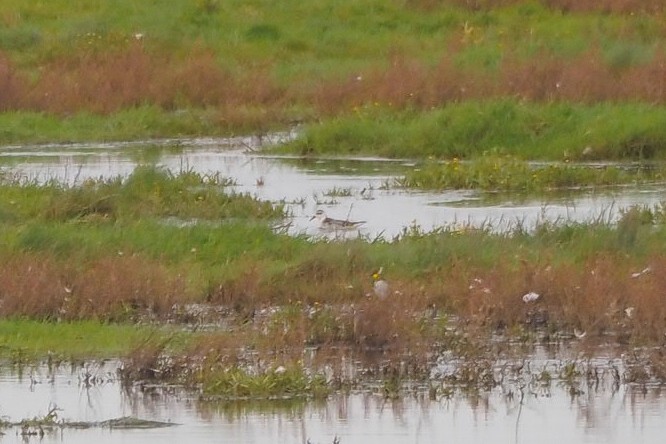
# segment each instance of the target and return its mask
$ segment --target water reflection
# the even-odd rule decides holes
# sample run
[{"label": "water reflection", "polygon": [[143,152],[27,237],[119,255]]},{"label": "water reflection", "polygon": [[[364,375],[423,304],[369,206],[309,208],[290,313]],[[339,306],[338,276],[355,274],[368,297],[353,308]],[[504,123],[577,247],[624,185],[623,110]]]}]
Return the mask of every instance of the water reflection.
[{"label": "water reflection", "polygon": [[[24,369],[22,373],[9,369],[0,373],[0,413],[6,419],[15,421],[42,415],[52,406],[58,406],[59,418],[80,421],[98,421],[130,415],[145,419],[176,422],[180,425],[166,429],[140,430],[114,430],[95,428],[85,430],[65,429],[46,434],[40,442],[91,442],[105,443],[182,442],[306,443],[332,443],[336,435],[341,443],[506,442],[586,443],[607,442],[661,442],[663,438],[663,414],[666,402],[660,387],[647,387],[624,384],[616,386],[605,380],[598,384],[580,386],[580,392],[574,394],[567,385],[555,382],[545,391],[524,390],[523,397],[516,387],[500,386],[489,391],[462,393],[433,400],[421,390],[392,401],[370,391],[335,395],[325,402],[285,401],[201,402],[193,395],[174,388],[136,386],[129,389],[123,389],[113,377],[117,363],[106,362],[48,370],[46,366]],[[8,429],[1,442],[15,442],[18,430]],[[38,436],[25,440],[38,442]]]},{"label": "water reflection", "polygon": [[[114,377],[118,362],[110,361],[50,369],[44,365],[31,368],[5,368],[0,374],[0,415],[11,421],[42,416],[57,405],[59,418],[74,421],[100,421],[126,416],[178,423],[177,428],[148,430],[68,429],[46,435],[40,442],[154,443],[173,442],[315,443],[331,443],[337,435],[341,443],[518,442],[586,443],[605,442],[663,442],[665,400],[660,386],[616,385],[609,377],[598,383],[569,385],[556,382],[546,386],[530,379],[509,381],[489,391],[457,393],[432,400],[425,391],[416,391],[393,401],[371,391],[335,395],[325,402],[283,401],[261,402],[199,402],[196,396],[174,387],[135,386],[124,390]],[[613,220],[621,209],[631,205],[656,205],[662,201],[663,187],[624,188],[614,192],[553,196],[547,200],[466,192],[422,193],[392,189],[387,183],[413,165],[376,159],[326,159],[308,160],[271,157],[245,152],[257,144],[251,140],[237,139],[227,141],[205,140],[166,143],[167,149],[157,145],[126,144],[4,148],[0,154],[0,169],[40,181],[54,179],[74,185],[88,178],[126,176],[140,163],[155,163],[176,171],[219,172],[236,180],[235,191],[252,193],[265,200],[290,202],[292,232],[319,235],[318,229],[307,220],[319,208],[324,208],[331,217],[363,219],[368,222],[358,234],[371,237],[382,234],[392,237],[414,222],[426,229],[451,223],[507,225],[511,223],[533,224],[544,220]],[[538,350],[531,358],[534,368],[552,368],[557,375],[564,360],[578,356],[558,350]],[[0,442],[16,442],[17,430],[10,428]],[[611,360],[602,356],[590,362],[605,369]],[[349,195],[334,195],[333,189],[349,189]],[[603,356],[617,356],[611,351]]]},{"label": "water reflection", "polygon": [[[231,139],[205,139],[136,143],[4,147],[0,152],[0,170],[41,182],[54,179],[69,184],[79,183],[88,178],[126,176],[139,164],[149,163],[163,166],[175,172],[189,170],[204,173],[218,172],[235,180],[234,191],[252,194],[264,200],[286,203],[291,216],[286,223],[290,233],[332,237],[338,236],[351,237],[362,236],[372,239],[378,236],[391,239],[413,225],[428,231],[437,227],[467,225],[503,230],[519,226],[529,229],[542,222],[615,220],[622,209],[635,205],[655,206],[661,204],[666,186],[623,187],[602,193],[566,193],[537,198],[516,195],[484,194],[470,191],[418,192],[392,188],[392,180],[415,166],[408,162],[370,158],[350,159],[328,158],[308,159],[262,155],[256,148],[261,141],[250,138]],[[367,221],[360,229],[338,233],[322,232],[310,218],[318,209],[324,209],[331,218]],[[290,133],[273,136],[272,142],[290,138]]]}]

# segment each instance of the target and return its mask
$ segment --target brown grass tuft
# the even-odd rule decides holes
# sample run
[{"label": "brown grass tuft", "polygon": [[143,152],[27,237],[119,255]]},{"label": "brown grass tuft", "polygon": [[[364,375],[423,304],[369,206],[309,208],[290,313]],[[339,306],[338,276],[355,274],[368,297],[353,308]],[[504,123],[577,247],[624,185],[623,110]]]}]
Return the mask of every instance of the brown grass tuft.
[{"label": "brown grass tuft", "polygon": [[17,107],[63,114],[83,110],[99,113],[110,113],[128,107],[149,103],[169,109],[190,105],[202,107],[211,106],[227,107],[245,105],[274,104],[280,102],[283,93],[271,80],[270,69],[259,69],[248,75],[233,76],[222,68],[212,52],[202,49],[196,49],[181,60],[172,55],[149,53],[140,42],[135,42],[124,48],[111,50],[105,52],[80,50],[67,57],[52,60],[42,69],[42,74],[30,89],[14,87],[8,89],[21,99],[11,102]]},{"label": "brown grass tuft", "polygon": [[128,256],[102,259],[91,264],[84,271],[73,277],[70,304],[65,307],[65,315],[69,309],[79,317],[89,317],[104,314],[111,319],[122,319],[146,312],[162,316],[169,313],[174,303],[189,300],[183,276],[175,275],[163,265],[138,256]]},{"label": "brown grass tuft", "polygon": [[598,48],[593,48],[579,56],[566,58],[544,52],[527,60],[510,54],[505,56],[497,72],[462,68],[455,64],[455,51],[459,50],[453,45],[435,68],[428,68],[420,62],[405,56],[394,55],[386,68],[373,67],[358,75],[338,82],[332,81],[319,85],[310,95],[312,101],[320,111],[326,114],[332,114],[340,110],[349,110],[367,103],[374,103],[402,108],[407,107],[428,108],[452,101],[510,96],[532,101],[568,101],[576,103],[585,103],[631,101],[644,101],[654,103],[666,103],[666,54],[659,49],[648,63],[615,66],[609,63]]},{"label": "brown grass tuft", "polygon": [[6,111],[18,107],[20,97],[24,94],[25,88],[25,82],[16,72],[10,60],[0,51],[0,111]]},{"label": "brown grass tuft", "polygon": [[474,69],[456,65],[456,55],[468,45],[462,35],[453,39],[436,66],[429,66],[410,56],[394,51],[384,66],[373,66],[342,79],[329,79],[316,82],[304,80],[289,87],[278,86],[273,78],[273,66],[269,64],[244,68],[234,72],[227,70],[211,51],[199,47],[182,59],[173,55],[148,52],[139,41],[107,52],[79,50],[71,55],[48,62],[37,79],[32,82],[16,70],[6,57],[0,57],[0,110],[26,109],[64,114],[85,110],[98,113],[110,113],[128,107],[151,104],[170,109],[188,106],[217,108],[220,125],[262,128],[266,122],[286,121],[285,106],[302,102],[311,105],[321,114],[330,115],[369,103],[401,108],[412,107],[425,109],[453,101],[511,96],[533,101],[561,100],[582,103],[606,101],[645,101],[653,103],[666,103],[666,54],[661,48],[655,49],[651,61],[639,63],[621,55],[610,61],[597,46],[575,57],[562,57],[545,51],[528,59],[507,53],[497,69]]},{"label": "brown grass tuft", "polygon": [[59,309],[63,304],[67,295],[66,290],[67,286],[65,277],[62,268],[53,259],[26,254],[8,258],[0,269],[0,313],[4,316],[33,316],[39,318],[48,318],[57,317]]},{"label": "brown grass tuft", "polygon": [[147,55],[138,43],[124,50],[114,50],[107,53],[89,52],[74,52],[71,56],[51,61],[44,69],[40,78],[24,99],[24,106],[31,109],[60,113],[66,113],[81,110],[104,113],[116,111],[123,107],[129,107],[141,104],[150,88],[151,74],[155,71]]},{"label": "brown grass tuft", "polygon": [[[660,341],[666,329],[666,305],[662,303],[666,290],[666,277],[657,271],[666,266],[666,256],[651,257],[642,264],[632,264],[621,257],[605,257],[593,258],[583,264],[555,264],[526,262],[516,269],[500,263],[491,270],[470,270],[447,277],[447,289],[434,299],[437,305],[461,317],[470,329],[475,326],[493,330],[505,327],[519,326],[530,329],[538,328],[572,333],[574,329],[585,331],[591,336],[612,334],[636,340]],[[521,298],[530,291],[541,295],[537,301],[526,303]]]},{"label": "brown grass tuft", "polygon": [[147,314],[162,316],[167,315],[176,301],[188,301],[189,296],[182,276],[174,275],[164,266],[137,256],[110,258],[95,261],[78,270],[48,257],[25,253],[8,259],[0,272],[0,313],[4,316],[26,316],[43,319],[60,319],[69,320],[91,318],[110,320],[121,320]]}]

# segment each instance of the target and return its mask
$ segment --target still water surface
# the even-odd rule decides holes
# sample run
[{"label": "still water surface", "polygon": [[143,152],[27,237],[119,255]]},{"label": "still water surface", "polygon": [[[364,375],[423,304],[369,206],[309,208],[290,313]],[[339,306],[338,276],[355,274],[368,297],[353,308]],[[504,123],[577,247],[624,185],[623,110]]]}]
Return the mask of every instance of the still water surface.
[{"label": "still water surface", "polygon": [[[398,400],[387,400],[375,393],[356,393],[332,396],[326,403],[205,403],[177,389],[122,389],[115,376],[117,362],[105,362],[75,368],[6,370],[0,374],[0,415],[11,422],[46,414],[50,407],[57,406],[60,419],[75,421],[101,421],[126,416],[177,423],[174,427],[146,430],[66,429],[46,434],[43,438],[18,436],[18,428],[6,429],[0,442],[135,443],[191,442],[254,443],[332,443],[336,435],[342,443],[537,443],[661,443],[666,439],[666,400],[659,387],[611,386],[606,382],[595,388],[584,387],[581,394],[572,397],[568,388],[554,383],[549,391],[528,393],[521,402],[516,389],[498,388],[472,396],[456,395],[449,399],[429,400],[427,394],[408,395]],[[411,162],[379,159],[303,159],[265,155],[257,151],[257,140],[240,138],[231,140],[209,139],[123,144],[81,144],[42,146],[17,146],[0,148],[0,169],[32,180],[45,181],[53,179],[74,185],[88,178],[127,176],[139,164],[149,163],[163,166],[175,172],[186,170],[230,176],[236,183],[232,188],[277,203],[285,203],[290,211],[290,233],[325,236],[309,218],[318,209],[324,209],[330,217],[367,221],[361,230],[350,235],[394,237],[414,223],[425,230],[453,224],[507,228],[520,224],[529,228],[542,221],[566,221],[615,220],[622,209],[634,205],[656,206],[662,202],[665,189],[661,186],[622,189],[601,193],[589,193],[537,199],[520,197],[490,198],[471,191],[417,192],[393,188],[391,180],[414,166]],[[85,385],[86,374],[97,377],[93,385]]]},{"label": "still water surface", "polygon": [[[582,192],[548,197],[496,196],[469,191],[420,192],[396,188],[392,180],[415,166],[412,162],[370,158],[336,158],[300,159],[295,157],[266,155],[257,149],[257,140],[250,138],[232,139],[202,139],[137,143],[15,146],[0,148],[0,169],[34,180],[44,181],[54,179],[71,184],[79,183],[87,178],[126,176],[139,164],[156,164],[176,172],[190,170],[206,174],[218,173],[235,181],[234,191],[254,194],[261,199],[286,204],[291,216],[286,222],[292,234],[337,236],[341,233],[323,233],[310,217],[321,208],[332,218],[367,221],[361,228],[345,235],[373,238],[380,236],[390,240],[411,225],[427,231],[442,226],[484,226],[499,230],[520,226],[531,230],[537,223],[547,221],[562,222],[599,220],[615,221],[622,210],[633,205],[656,206],[664,200],[666,186],[624,187],[603,192]],[[274,141],[291,136],[287,134],[274,136]]]},{"label": "still water surface", "polygon": [[[109,362],[74,368],[62,368],[50,371],[45,366],[22,371],[4,371],[0,376],[0,414],[13,421],[44,415],[50,407],[58,406],[59,419],[71,421],[100,421],[126,416],[177,423],[172,427],[147,430],[65,429],[48,432],[41,440],[37,437],[26,438],[25,442],[66,443],[213,443],[332,443],[336,435],[342,443],[496,443],[656,443],[663,442],[666,426],[663,415],[666,410],[666,400],[659,389],[625,385],[615,389],[605,384],[598,387],[584,387],[583,394],[571,396],[566,388],[554,383],[550,390],[526,395],[521,405],[519,396],[508,397],[506,389],[499,388],[473,396],[456,395],[450,399],[432,401],[424,394],[408,395],[398,400],[385,400],[380,394],[360,393],[333,396],[326,403],[242,402],[213,403],[197,401],[196,396],[182,393],[175,389],[123,389],[113,376],[117,363]],[[0,442],[15,442],[22,439],[18,427],[6,429]],[[87,386],[81,381],[90,373],[100,377],[95,384]]]}]

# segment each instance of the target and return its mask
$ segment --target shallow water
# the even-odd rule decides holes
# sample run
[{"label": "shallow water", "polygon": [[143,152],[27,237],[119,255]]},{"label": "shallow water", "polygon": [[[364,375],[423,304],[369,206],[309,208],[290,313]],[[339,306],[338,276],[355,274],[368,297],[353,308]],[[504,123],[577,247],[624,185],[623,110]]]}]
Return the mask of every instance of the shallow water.
[{"label": "shallow water", "polygon": [[[413,225],[427,231],[441,226],[474,226],[503,230],[519,226],[530,229],[540,222],[591,221],[595,220],[614,221],[623,209],[635,205],[655,206],[662,202],[666,186],[624,187],[601,193],[581,192],[573,194],[536,198],[517,195],[497,196],[468,191],[421,192],[393,188],[392,180],[414,166],[409,161],[392,161],[374,158],[325,158],[305,160],[293,157],[263,155],[258,149],[259,143],[256,138],[202,139],[137,143],[22,146],[0,148],[0,169],[34,180],[44,181],[53,179],[71,184],[79,183],[87,178],[126,176],[139,164],[151,163],[163,166],[175,172],[189,170],[205,173],[214,173],[233,178],[236,184],[232,189],[274,202],[285,202],[292,216],[286,222],[289,233],[331,237],[355,237],[360,235],[371,239],[380,236],[391,239]],[[324,232],[310,218],[317,209],[323,209],[332,218],[366,221],[360,229],[347,232]],[[280,142],[291,134],[273,135],[269,142]]]},{"label": "shallow water", "polygon": [[[598,387],[582,387],[583,393],[572,397],[568,387],[554,381],[549,391],[533,390],[520,402],[518,386],[505,386],[475,395],[457,394],[450,399],[430,400],[423,392],[391,401],[371,392],[332,396],[326,403],[245,402],[205,403],[175,388],[123,389],[115,378],[116,361],[50,371],[45,367],[0,371],[0,416],[13,422],[46,414],[53,405],[58,407],[59,418],[74,421],[101,421],[130,415],[143,419],[172,422],[178,426],[150,430],[66,429],[48,433],[42,438],[17,436],[18,427],[7,429],[0,442],[135,443],[193,442],[296,443],[331,443],[337,435],[341,444],[354,443],[506,442],[583,443],[663,442],[665,403],[660,387],[613,386],[606,381]],[[275,202],[286,202],[292,214],[289,232],[333,236],[337,233],[322,233],[309,218],[320,207],[333,217],[367,221],[361,230],[347,233],[352,236],[395,236],[414,223],[425,230],[450,224],[489,225],[499,229],[521,224],[528,228],[540,221],[565,221],[614,220],[622,209],[632,205],[658,205],[663,199],[664,187],[625,188],[605,193],[586,193],[541,199],[481,195],[473,192],[424,193],[390,188],[391,179],[414,166],[408,162],[377,159],[303,159],[263,155],[255,150],[261,143],[249,137],[227,140],[207,139],[119,144],[85,144],[5,147],[0,150],[0,169],[37,181],[57,180],[74,185],[88,178],[126,176],[140,163],[153,163],[178,171],[218,172],[237,181],[233,189]],[[538,357],[541,366],[566,357]],[[326,196],[334,189],[345,196]]]},{"label": "shallow water", "polygon": [[[0,371],[0,415],[13,421],[44,415],[51,407],[58,407],[58,418],[70,421],[100,421],[126,416],[177,423],[174,427],[145,430],[65,429],[49,432],[43,437],[26,437],[23,442],[112,443],[216,442],[231,443],[332,443],[336,435],[342,444],[375,442],[390,443],[463,442],[468,443],[506,442],[585,443],[663,443],[663,414],[666,402],[659,389],[625,385],[614,388],[604,382],[598,387],[583,386],[583,394],[571,396],[567,387],[554,382],[549,390],[528,392],[521,403],[517,390],[513,396],[499,388],[473,396],[456,395],[451,398],[433,401],[423,394],[409,395],[397,400],[387,400],[378,394],[360,393],[333,396],[326,402],[202,402],[175,389],[151,388],[124,390],[114,378],[117,362],[89,363],[85,367],[61,368],[50,371],[42,365],[22,372]],[[0,442],[15,442],[22,438],[18,426],[6,430]],[[86,374],[98,377],[94,384],[85,384]]]}]

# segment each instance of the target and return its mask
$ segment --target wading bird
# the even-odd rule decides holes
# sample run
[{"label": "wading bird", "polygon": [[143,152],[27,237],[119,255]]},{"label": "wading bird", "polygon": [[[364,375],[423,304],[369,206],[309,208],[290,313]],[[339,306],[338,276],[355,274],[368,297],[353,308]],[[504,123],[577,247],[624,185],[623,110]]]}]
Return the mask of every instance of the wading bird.
[{"label": "wading bird", "polygon": [[329,230],[345,230],[354,229],[361,225],[365,223],[365,221],[354,221],[337,219],[329,218],[323,210],[319,210],[309,219],[312,220],[317,219],[320,225],[320,229]]}]

